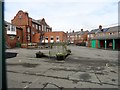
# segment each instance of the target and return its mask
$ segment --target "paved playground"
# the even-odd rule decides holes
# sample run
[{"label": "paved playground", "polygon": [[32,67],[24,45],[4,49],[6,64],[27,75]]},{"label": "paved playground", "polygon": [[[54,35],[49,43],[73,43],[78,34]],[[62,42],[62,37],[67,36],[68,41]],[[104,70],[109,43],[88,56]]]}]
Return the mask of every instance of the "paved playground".
[{"label": "paved playground", "polygon": [[54,58],[53,57],[35,58],[35,53],[39,51],[43,52],[47,55],[49,55],[49,49],[23,49],[19,48],[13,49],[7,49],[6,52],[14,52],[18,53],[17,56],[18,57],[10,58],[9,58],[6,60],[7,64],[7,76],[8,88],[40,88],[43,90],[47,88],[58,88],[58,90],[63,90],[66,88],[75,88],[73,89],[82,88],[118,88],[118,51],[107,50],[88,48],[89,47],[72,46],[67,47],[72,50],[72,54],[68,56],[65,60],[66,61],[58,61]]}]

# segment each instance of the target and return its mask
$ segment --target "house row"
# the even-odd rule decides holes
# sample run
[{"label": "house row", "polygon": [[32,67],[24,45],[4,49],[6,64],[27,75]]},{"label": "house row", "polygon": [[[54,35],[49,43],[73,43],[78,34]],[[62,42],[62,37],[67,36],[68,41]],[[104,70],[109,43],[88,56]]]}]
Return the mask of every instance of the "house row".
[{"label": "house row", "polygon": [[56,31],[53,32],[52,30],[52,26],[51,28],[46,22],[44,18],[37,20],[34,19],[30,17],[28,13],[21,10],[14,16],[14,17],[11,21],[11,23],[9,23],[5,21],[5,30],[6,42],[6,46],[10,48],[13,48],[17,46],[27,48],[29,46],[34,45],[32,46],[37,46],[44,43],[45,44],[57,42],[66,42],[67,40],[66,36],[67,37],[65,32],[61,31],[57,32],[58,31],[54,32]]},{"label": "house row", "polygon": [[72,32],[68,33],[67,34],[68,43],[73,44],[80,45],[78,44],[83,44],[87,42],[87,35],[89,31],[88,30],[84,31],[83,30],[82,28],[80,31],[74,32],[74,29]]},{"label": "house row", "polygon": [[94,48],[98,48],[109,49],[117,50],[120,49],[120,26],[116,26],[107,28],[102,28],[101,24],[98,29],[94,29],[90,31],[87,30],[85,31],[84,32],[82,28],[81,31],[73,32],[75,31],[68,33],[67,34],[68,42],[72,44],[74,44],[82,46],[86,46]]},{"label": "house row", "polygon": [[88,33],[88,38],[89,46],[91,46],[93,48],[100,48],[107,49],[120,50],[120,26],[116,26],[107,28],[102,28],[101,24],[99,27],[99,29],[95,29]]}]

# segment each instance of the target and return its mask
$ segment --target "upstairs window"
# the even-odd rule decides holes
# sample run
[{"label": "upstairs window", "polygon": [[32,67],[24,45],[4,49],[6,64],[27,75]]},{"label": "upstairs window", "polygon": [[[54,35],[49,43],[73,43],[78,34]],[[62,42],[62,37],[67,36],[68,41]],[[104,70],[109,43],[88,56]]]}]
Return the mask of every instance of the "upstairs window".
[{"label": "upstairs window", "polygon": [[39,30],[41,30],[41,26],[39,26]]},{"label": "upstairs window", "polygon": [[28,26],[27,31],[28,32],[30,32],[30,28]]},{"label": "upstairs window", "polygon": [[54,39],[52,35],[51,38],[52,41]]},{"label": "upstairs window", "polygon": [[19,15],[19,19],[22,19],[22,15]]},{"label": "upstairs window", "polygon": [[16,27],[12,25],[10,25],[11,27],[11,31],[16,31]]},{"label": "upstairs window", "polygon": [[8,31],[10,31],[10,25],[8,25],[7,28]]},{"label": "upstairs window", "polygon": [[38,29],[38,25],[36,25],[36,29]]},{"label": "upstairs window", "polygon": [[32,23],[32,27],[35,27],[34,23],[33,25]]}]

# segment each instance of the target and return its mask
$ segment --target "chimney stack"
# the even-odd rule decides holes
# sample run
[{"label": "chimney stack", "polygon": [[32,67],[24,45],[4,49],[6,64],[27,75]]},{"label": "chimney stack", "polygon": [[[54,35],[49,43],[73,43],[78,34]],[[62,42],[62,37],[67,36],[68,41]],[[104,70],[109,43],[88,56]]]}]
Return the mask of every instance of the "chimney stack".
[{"label": "chimney stack", "polygon": [[26,12],[25,13],[28,17],[28,12]]},{"label": "chimney stack", "polygon": [[83,29],[81,29],[81,32],[83,32]]},{"label": "chimney stack", "polygon": [[73,32],[74,34],[74,29]]},{"label": "chimney stack", "polygon": [[99,25],[99,30],[102,31],[102,25]]}]

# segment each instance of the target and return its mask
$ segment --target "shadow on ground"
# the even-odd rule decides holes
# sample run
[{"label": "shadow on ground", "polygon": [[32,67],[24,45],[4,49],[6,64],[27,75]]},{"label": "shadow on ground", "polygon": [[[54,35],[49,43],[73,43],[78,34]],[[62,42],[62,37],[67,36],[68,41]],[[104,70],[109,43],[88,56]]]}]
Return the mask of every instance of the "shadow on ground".
[{"label": "shadow on ground", "polygon": [[10,52],[5,52],[6,60],[8,58],[12,58],[17,56],[18,53]]}]

